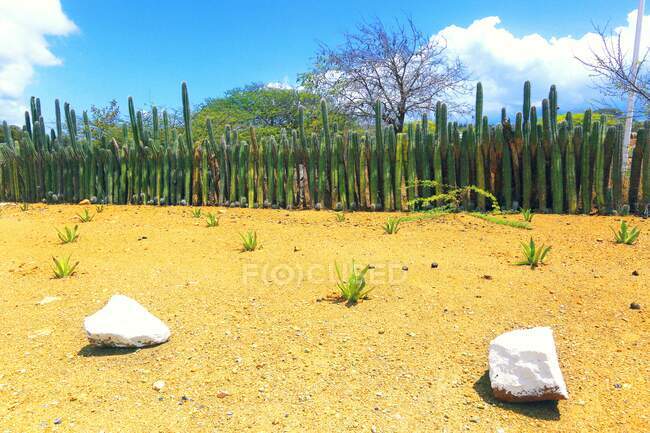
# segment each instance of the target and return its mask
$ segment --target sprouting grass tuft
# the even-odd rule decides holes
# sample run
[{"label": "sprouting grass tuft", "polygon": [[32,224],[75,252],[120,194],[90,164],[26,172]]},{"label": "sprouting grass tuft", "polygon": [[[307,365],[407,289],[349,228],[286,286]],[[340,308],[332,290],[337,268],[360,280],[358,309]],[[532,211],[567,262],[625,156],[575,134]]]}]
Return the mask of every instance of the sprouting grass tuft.
[{"label": "sprouting grass tuft", "polygon": [[342,211],[340,212],[335,212],[335,214],[337,222],[344,222],[345,220],[345,215]]},{"label": "sprouting grass tuft", "polygon": [[531,223],[534,215],[532,210],[530,209],[522,209],[521,212],[522,217],[526,223]]},{"label": "sprouting grass tuft", "polygon": [[208,213],[206,217],[207,228],[208,227],[215,227],[219,225],[219,223],[220,217],[216,216],[212,213]]},{"label": "sprouting grass tuft", "polygon": [[197,209],[193,209],[191,213],[193,218],[200,218],[202,215],[202,210],[199,208],[195,208]]},{"label": "sprouting grass tuft", "polygon": [[258,243],[257,240],[257,236],[256,232],[249,231],[245,234],[240,233],[240,237],[242,238],[243,247],[243,251],[248,252],[254,251],[257,247]]},{"label": "sprouting grass tuft", "polygon": [[355,268],[354,261],[352,261],[352,267],[347,278],[343,278],[339,266],[335,263],[337,274],[339,280],[337,286],[343,298],[350,304],[355,304],[361,299],[365,299],[367,296],[373,289],[366,288],[366,284],[365,275],[369,269],[368,265],[358,272]]},{"label": "sprouting grass tuft", "polygon": [[640,234],[640,230],[638,227],[634,227],[628,226],[627,221],[622,221],[618,232],[613,230],[615,237],[615,242],[619,244],[633,245],[637,241]]},{"label": "sprouting grass tuft", "polygon": [[96,207],[95,205],[96,213],[101,213],[103,212],[105,208],[104,205],[97,205]]},{"label": "sprouting grass tuft", "polygon": [[71,243],[76,241],[79,236],[78,231],[78,226],[76,225],[72,228],[65,226],[62,232],[57,229],[57,233],[59,238],[63,244]]},{"label": "sprouting grass tuft", "polygon": [[470,215],[484,220],[496,224],[503,225],[512,227],[522,229],[530,230],[531,228],[530,224],[526,222],[517,221],[500,218],[493,215],[476,212],[472,212]]},{"label": "sprouting grass tuft", "polygon": [[551,249],[551,246],[546,246],[542,245],[538,248],[531,237],[529,244],[521,243],[525,259],[515,264],[520,265],[530,266],[531,269],[535,269],[537,267],[542,264],[544,259]]},{"label": "sprouting grass tuft", "polygon": [[88,210],[89,209],[84,209],[84,212],[80,214],[77,214],[78,219],[83,223],[91,222],[95,216],[96,215],[91,215]]},{"label": "sprouting grass tuft", "polygon": [[386,234],[395,234],[399,231],[402,220],[401,218],[392,217],[391,216],[383,226],[383,229]]},{"label": "sprouting grass tuft", "polygon": [[54,273],[54,277],[57,279],[68,277],[74,274],[79,262],[75,262],[74,264],[71,264],[70,257],[66,258],[59,259],[52,257],[54,264],[52,268]]},{"label": "sprouting grass tuft", "polygon": [[22,212],[26,212],[29,208],[29,204],[27,202],[23,202],[19,207]]}]

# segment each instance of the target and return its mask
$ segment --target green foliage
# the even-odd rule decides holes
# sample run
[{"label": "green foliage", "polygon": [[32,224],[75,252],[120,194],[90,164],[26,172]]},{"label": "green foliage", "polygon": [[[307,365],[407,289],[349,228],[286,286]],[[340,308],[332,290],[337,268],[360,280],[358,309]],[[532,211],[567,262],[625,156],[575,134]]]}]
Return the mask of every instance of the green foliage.
[{"label": "green foliage", "polygon": [[216,216],[212,213],[208,213],[206,217],[207,228],[208,227],[217,227],[219,224],[220,217]]},{"label": "green foliage", "polygon": [[532,222],[532,221],[534,214],[532,210],[530,209],[521,209],[521,214],[524,221],[529,223]]},{"label": "green foliage", "polygon": [[76,225],[72,228],[65,226],[62,232],[57,229],[57,233],[59,238],[63,244],[71,243],[76,241],[79,236],[78,231],[78,226]]},{"label": "green foliage", "polygon": [[[279,134],[281,128],[294,129],[299,128],[299,106],[303,106],[306,133],[317,132],[321,129],[322,125],[320,117],[320,96],[309,92],[269,87],[261,83],[254,83],[244,87],[232,89],[226,92],[223,98],[210,98],[200,105],[193,119],[194,138],[200,140],[207,138],[206,119],[211,118],[215,134],[222,135],[227,125],[238,125],[247,126],[240,131],[239,138],[250,142],[250,138],[248,126],[255,126],[259,135]],[[330,121],[342,125],[351,125],[351,121],[345,117],[336,113],[330,113]]]},{"label": "green foliage", "polygon": [[468,185],[460,187],[453,187],[448,185],[444,185],[437,181],[431,180],[422,180],[408,185],[408,188],[415,188],[418,186],[432,187],[442,191],[432,196],[426,197],[418,197],[408,202],[409,206],[415,207],[418,206],[424,207],[436,203],[441,203],[452,211],[458,210],[463,202],[468,200],[471,194],[473,193],[490,201],[493,212],[500,212],[500,207],[497,198],[490,192],[473,185]]},{"label": "green foliage", "polygon": [[335,212],[336,220],[339,222],[344,222],[345,220],[345,214],[341,211],[339,212]]},{"label": "green foliage", "polygon": [[94,208],[96,209],[96,213],[101,213],[103,212],[105,208],[104,205],[98,205]]},{"label": "green foliage", "polygon": [[368,265],[361,270],[357,271],[354,264],[352,260],[352,267],[347,278],[343,278],[339,265],[335,263],[338,279],[337,286],[343,298],[350,304],[356,304],[359,300],[367,298],[368,295],[373,289],[366,288],[366,283],[365,276],[369,269]]},{"label": "green foliage", "polygon": [[612,230],[615,236],[615,243],[620,244],[633,245],[637,240],[640,234],[640,229],[637,227],[629,227],[626,221],[622,221],[618,232],[613,229]]},{"label": "green foliage", "polygon": [[22,212],[24,212],[28,211],[29,207],[29,204],[27,202],[23,202],[19,207]]},{"label": "green foliage", "polygon": [[402,218],[392,217],[391,216],[383,226],[383,229],[386,234],[396,234],[400,229],[400,225],[402,221]]},{"label": "green foliage", "polygon": [[512,227],[517,228],[530,230],[531,228],[529,224],[525,222],[508,220],[507,219],[499,218],[493,215],[482,213],[477,212],[473,212],[469,214],[471,215],[484,220],[496,224],[503,225]]},{"label": "green foliage", "polygon": [[193,218],[201,218],[202,214],[202,212],[201,208],[195,208],[197,209],[193,209],[191,212]]},{"label": "green foliage", "polygon": [[94,219],[95,215],[91,215],[88,210],[89,209],[84,209],[84,212],[80,214],[77,214],[78,219],[83,223],[91,222]]},{"label": "green foliage", "polygon": [[73,275],[79,263],[78,261],[73,264],[70,261],[70,255],[66,258],[59,259],[52,257],[54,264],[52,268],[54,274],[54,278],[58,279],[68,277]]},{"label": "green foliage", "polygon": [[524,260],[516,263],[517,265],[521,265],[530,266],[531,269],[535,269],[537,267],[542,264],[546,256],[551,250],[551,246],[546,246],[542,245],[539,247],[536,246],[531,236],[529,243],[521,243],[524,256]]},{"label": "green foliage", "polygon": [[242,238],[243,250],[245,252],[251,252],[255,250],[258,245],[258,241],[256,232],[249,231],[245,234],[240,234],[241,240]]}]

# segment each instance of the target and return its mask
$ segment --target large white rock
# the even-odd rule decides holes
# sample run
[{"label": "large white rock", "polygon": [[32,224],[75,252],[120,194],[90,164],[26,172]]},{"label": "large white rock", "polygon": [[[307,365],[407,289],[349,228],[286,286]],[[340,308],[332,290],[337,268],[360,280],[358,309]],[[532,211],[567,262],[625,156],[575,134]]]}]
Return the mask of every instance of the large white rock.
[{"label": "large white rock", "polygon": [[97,346],[120,347],[141,347],[159,344],[167,341],[170,336],[170,330],[163,322],[149,312],[135,300],[123,295],[113,295],[104,307],[84,320],[84,328],[90,343]]},{"label": "large white rock", "polygon": [[489,345],[489,375],[493,393],[496,399],[511,402],[524,402],[548,400],[561,400],[569,398],[566,387],[559,365],[552,330],[546,326],[536,328],[515,330],[498,336]]}]

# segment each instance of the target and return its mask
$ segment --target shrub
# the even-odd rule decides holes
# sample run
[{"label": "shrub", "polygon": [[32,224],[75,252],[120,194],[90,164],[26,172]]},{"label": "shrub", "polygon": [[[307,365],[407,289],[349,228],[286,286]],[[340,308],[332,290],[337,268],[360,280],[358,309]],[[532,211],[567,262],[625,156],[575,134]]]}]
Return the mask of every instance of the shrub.
[{"label": "shrub", "polygon": [[385,224],[384,223],[383,229],[386,234],[395,234],[399,231],[400,227],[399,226],[403,219],[394,217],[390,217]]},{"label": "shrub", "polygon": [[95,215],[90,215],[88,209],[84,209],[84,212],[80,214],[77,214],[78,219],[83,223],[91,222],[93,219]]},{"label": "shrub", "polygon": [[256,232],[248,231],[245,235],[240,233],[240,237],[242,238],[243,246],[243,251],[248,252],[254,251],[257,247],[257,237]]},{"label": "shrub", "polygon": [[336,220],[339,222],[344,222],[345,220],[345,216],[343,212],[335,212]]},{"label": "shrub", "polygon": [[[219,225],[219,219],[221,218],[216,216],[212,213],[208,213],[208,216],[207,214],[206,219],[207,227],[215,227]],[[200,208],[199,211],[200,213]]]},{"label": "shrub", "polygon": [[542,264],[544,259],[548,253],[551,249],[551,247],[542,245],[538,248],[536,246],[531,236],[530,243],[521,243],[525,259],[517,263],[517,265],[523,265],[530,266],[531,269],[534,269],[538,266]]},{"label": "shrub", "polygon": [[192,210],[192,217],[195,218],[200,218],[202,214],[202,210],[199,208]]},{"label": "shrub", "polygon": [[521,214],[525,222],[532,222],[533,217],[534,215],[531,209],[522,209],[521,212]]},{"label": "shrub", "polygon": [[343,278],[338,264],[335,264],[338,278],[339,279],[337,286],[343,298],[350,304],[355,304],[361,299],[365,299],[367,296],[373,289],[366,288],[366,284],[365,275],[369,269],[368,265],[359,272],[356,271],[354,261],[352,261],[352,267],[346,280]]},{"label": "shrub", "polygon": [[637,240],[640,234],[640,229],[637,227],[629,227],[625,221],[622,221],[618,232],[613,230],[615,237],[615,242],[619,244],[633,245]]},{"label": "shrub", "polygon": [[71,243],[76,241],[78,239],[79,235],[77,231],[79,226],[75,225],[72,229],[66,226],[64,227],[63,232],[57,229],[57,233],[59,238],[63,244]]},{"label": "shrub", "polygon": [[70,263],[70,257],[66,258],[59,259],[52,257],[54,264],[52,268],[54,273],[54,277],[58,279],[71,276],[74,274],[79,262],[76,262],[73,264]]}]

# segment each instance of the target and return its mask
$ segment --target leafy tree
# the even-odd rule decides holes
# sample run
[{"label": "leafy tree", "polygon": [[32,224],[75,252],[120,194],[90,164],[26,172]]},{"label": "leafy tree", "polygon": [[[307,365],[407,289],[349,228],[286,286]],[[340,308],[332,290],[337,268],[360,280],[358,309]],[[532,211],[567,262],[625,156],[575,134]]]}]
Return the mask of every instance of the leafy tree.
[{"label": "leafy tree", "polygon": [[[92,105],[90,109],[91,118],[90,122],[92,130],[99,136],[103,135],[110,139],[113,138],[121,137],[121,131],[120,126],[122,122],[119,105],[117,101],[114,99],[104,106],[100,106]],[[77,125],[82,125],[79,121]]]},{"label": "leafy tree", "polygon": [[[206,120],[210,118],[215,132],[219,137],[227,124],[239,130],[241,139],[247,139],[249,126],[255,126],[260,134],[277,134],[281,128],[299,128],[299,107],[303,106],[305,114],[305,127],[308,133],[319,131],[321,126],[320,111],[320,97],[313,93],[298,89],[287,89],[270,87],[259,83],[255,83],[247,86],[228,90],[222,98],[209,98],[197,108],[193,121],[193,128],[195,138],[200,140],[207,137]],[[353,125],[346,117],[333,112],[329,117],[341,128]]]}]

